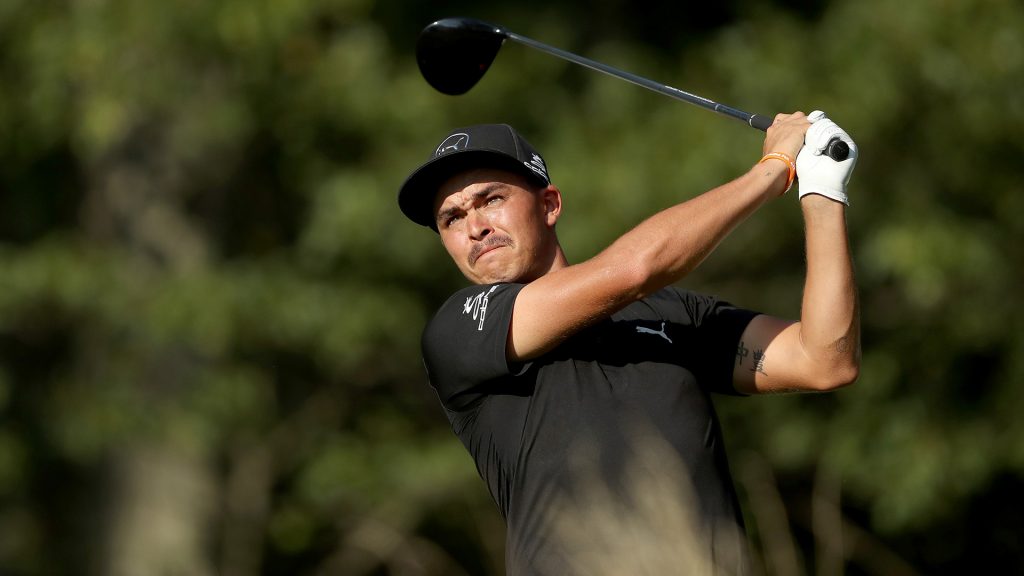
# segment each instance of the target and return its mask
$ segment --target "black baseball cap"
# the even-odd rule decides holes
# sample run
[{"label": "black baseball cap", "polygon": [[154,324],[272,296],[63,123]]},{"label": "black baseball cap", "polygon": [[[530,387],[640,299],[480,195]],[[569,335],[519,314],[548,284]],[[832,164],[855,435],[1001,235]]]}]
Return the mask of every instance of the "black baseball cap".
[{"label": "black baseball cap", "polygon": [[398,203],[403,213],[412,221],[437,231],[433,208],[433,203],[439,186],[450,177],[463,170],[484,167],[505,169],[522,175],[543,187],[551,183],[545,162],[538,152],[519,134],[511,126],[504,124],[481,124],[456,129],[447,135],[436,148],[430,160],[419,167],[406,180],[398,193]]}]

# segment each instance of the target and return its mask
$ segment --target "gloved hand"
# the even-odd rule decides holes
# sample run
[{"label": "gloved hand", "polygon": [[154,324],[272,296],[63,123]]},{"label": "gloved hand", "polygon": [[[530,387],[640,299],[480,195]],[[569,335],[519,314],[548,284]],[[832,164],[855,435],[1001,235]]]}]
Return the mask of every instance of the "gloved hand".
[{"label": "gloved hand", "polygon": [[[804,144],[796,159],[797,176],[799,184],[799,199],[808,194],[819,194],[844,204],[849,205],[846,189],[859,156],[857,146],[848,134],[831,120],[821,111],[814,111],[807,118],[812,124],[806,133]],[[849,146],[849,154],[846,160],[837,162],[824,153],[829,141],[838,136]]]}]

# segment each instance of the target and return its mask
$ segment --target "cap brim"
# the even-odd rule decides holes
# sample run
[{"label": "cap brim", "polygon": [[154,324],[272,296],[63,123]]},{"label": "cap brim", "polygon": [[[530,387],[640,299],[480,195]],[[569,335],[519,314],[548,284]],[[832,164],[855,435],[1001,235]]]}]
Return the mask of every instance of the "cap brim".
[{"label": "cap brim", "polygon": [[439,187],[447,180],[459,172],[476,168],[497,168],[523,175],[540,184],[547,185],[546,181],[516,159],[503,152],[485,149],[474,149],[453,152],[430,160],[422,165],[408,177],[400,189],[398,197],[398,203],[403,213],[414,222],[438,231],[434,213],[434,202]]}]

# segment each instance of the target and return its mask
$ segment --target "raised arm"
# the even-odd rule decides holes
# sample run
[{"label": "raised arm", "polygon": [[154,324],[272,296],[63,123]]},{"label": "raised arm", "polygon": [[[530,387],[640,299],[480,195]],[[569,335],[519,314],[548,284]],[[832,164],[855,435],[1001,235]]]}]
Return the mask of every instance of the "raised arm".
[{"label": "raised arm", "polygon": [[[846,200],[846,185],[856,161],[857,151],[850,138],[829,120],[811,114],[816,124],[807,132],[807,144],[798,157],[801,201],[805,227],[807,269],[799,323],[764,315],[757,317],[749,324],[738,346],[734,371],[734,384],[738,390],[748,393],[831,390],[852,383],[858,377],[860,357],[860,334],[858,301],[845,218]],[[839,133],[851,146],[851,157],[843,163],[837,163],[826,156],[813,154],[815,150]]]},{"label": "raised arm", "polygon": [[[727,234],[768,199],[781,195],[785,191],[789,173],[788,164],[784,160],[773,159],[757,164],[740,177],[690,200],[657,213],[618,239],[610,246],[590,260],[550,272],[525,286],[519,294],[514,309],[506,353],[510,360],[525,360],[543,354],[580,329],[608,316],[628,304],[679,280],[703,261]],[[794,158],[802,145],[809,124],[804,114],[798,112],[792,115],[779,115],[767,133],[763,152],[780,152]]]}]

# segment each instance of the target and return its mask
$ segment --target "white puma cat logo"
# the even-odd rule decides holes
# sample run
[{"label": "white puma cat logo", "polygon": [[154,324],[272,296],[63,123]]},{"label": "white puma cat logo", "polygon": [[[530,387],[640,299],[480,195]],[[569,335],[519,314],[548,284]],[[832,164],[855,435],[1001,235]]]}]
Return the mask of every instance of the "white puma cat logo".
[{"label": "white puma cat logo", "polygon": [[659,336],[667,340],[670,344],[674,342],[669,338],[665,332],[665,326],[666,322],[663,321],[661,324],[661,329],[657,331],[652,329],[640,326],[636,326],[636,331],[639,333],[651,334]]}]

